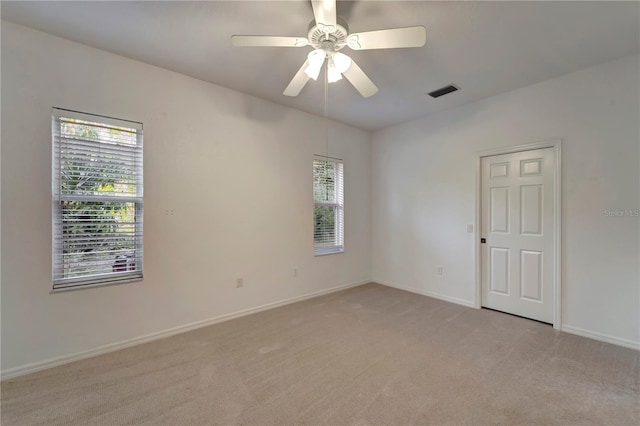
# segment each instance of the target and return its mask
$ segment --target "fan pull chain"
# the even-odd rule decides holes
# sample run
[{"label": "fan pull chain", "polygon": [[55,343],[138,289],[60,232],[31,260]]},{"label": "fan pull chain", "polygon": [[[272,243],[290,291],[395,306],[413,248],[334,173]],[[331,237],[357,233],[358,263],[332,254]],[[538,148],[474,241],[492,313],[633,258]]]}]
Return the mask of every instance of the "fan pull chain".
[{"label": "fan pull chain", "polygon": [[329,157],[329,131],[328,108],[328,61],[325,65],[324,91],[324,111],[326,131],[326,156]]},{"label": "fan pull chain", "polygon": [[[328,107],[328,61],[325,65],[324,93],[324,111],[326,131],[326,154],[327,159],[329,156],[329,130]],[[325,163],[325,168],[324,173],[325,181],[326,183],[328,175],[327,170],[327,163]],[[328,196],[328,191],[325,190],[325,197],[326,201],[329,201]]]}]

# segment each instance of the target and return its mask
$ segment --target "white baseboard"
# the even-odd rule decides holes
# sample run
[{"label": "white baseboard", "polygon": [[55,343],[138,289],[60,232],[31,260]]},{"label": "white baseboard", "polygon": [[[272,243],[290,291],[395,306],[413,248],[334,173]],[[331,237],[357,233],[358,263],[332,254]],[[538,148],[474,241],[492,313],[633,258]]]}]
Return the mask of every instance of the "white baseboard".
[{"label": "white baseboard", "polygon": [[0,376],[1,380],[9,379],[50,368],[95,356],[138,345],[207,326],[267,310],[350,288],[366,284],[372,282],[368,280],[345,284],[322,290],[243,310],[179,326],[126,340],[105,345],[81,352],[61,356],[1,371]]},{"label": "white baseboard", "polygon": [[562,325],[561,330],[562,331],[580,336],[585,337],[604,342],[637,350],[640,350],[640,342],[616,337],[601,333],[595,332],[572,326]]},{"label": "white baseboard", "polygon": [[373,280],[374,283],[378,283],[386,286],[398,289],[407,291],[418,294],[423,295],[445,301],[473,308],[475,309],[476,307],[474,302],[445,295],[438,293],[406,286],[397,285],[392,283],[380,280]]}]

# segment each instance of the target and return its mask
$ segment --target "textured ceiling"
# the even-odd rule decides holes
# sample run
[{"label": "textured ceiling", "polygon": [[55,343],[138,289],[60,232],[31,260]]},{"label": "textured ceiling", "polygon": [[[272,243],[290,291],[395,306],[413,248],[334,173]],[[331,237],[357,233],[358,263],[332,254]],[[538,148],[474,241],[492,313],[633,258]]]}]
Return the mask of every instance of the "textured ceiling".
[{"label": "textured ceiling", "polygon": [[[640,51],[640,2],[485,2],[362,1],[338,1],[338,15],[347,20],[351,32],[420,25],[427,28],[427,45],[422,48],[367,51],[346,50],[381,90],[375,95],[364,100],[345,79],[329,86],[329,115],[334,119],[365,129],[374,130],[484,98],[635,53]],[[313,15],[309,1],[119,2],[19,2],[1,1],[2,19],[7,20],[282,104],[319,115],[323,115],[324,93],[321,81],[310,81],[297,98],[284,97],[282,92],[304,60],[310,48],[233,48],[229,40],[232,34],[305,36]],[[435,100],[424,94],[451,83],[461,87],[460,91]]]}]

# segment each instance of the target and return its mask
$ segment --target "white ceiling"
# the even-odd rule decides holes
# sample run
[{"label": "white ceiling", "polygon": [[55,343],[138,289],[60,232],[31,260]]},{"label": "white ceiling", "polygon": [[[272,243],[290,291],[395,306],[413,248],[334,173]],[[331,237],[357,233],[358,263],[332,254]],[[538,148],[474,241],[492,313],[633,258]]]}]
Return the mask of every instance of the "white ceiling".
[{"label": "white ceiling", "polygon": [[[347,20],[351,33],[385,28],[424,25],[427,30],[427,45],[422,48],[347,52],[381,89],[378,94],[364,100],[345,79],[330,85],[329,94],[330,117],[364,129],[373,130],[498,94],[640,51],[640,2],[484,2],[369,1],[338,1],[338,15]],[[223,86],[319,115],[323,115],[324,95],[322,82],[310,81],[297,98],[284,97],[282,92],[312,48],[233,48],[229,40],[232,34],[305,36],[313,16],[309,1],[113,2],[21,2],[1,1],[1,14],[4,19]],[[435,100],[424,94],[452,82],[462,90]]]}]

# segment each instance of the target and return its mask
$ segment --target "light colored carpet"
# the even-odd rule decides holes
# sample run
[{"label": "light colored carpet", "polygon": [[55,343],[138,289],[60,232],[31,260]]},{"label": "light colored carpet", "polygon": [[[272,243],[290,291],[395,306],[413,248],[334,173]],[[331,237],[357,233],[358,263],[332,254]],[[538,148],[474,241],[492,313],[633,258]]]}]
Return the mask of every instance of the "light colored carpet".
[{"label": "light colored carpet", "polygon": [[374,284],[370,284],[234,320],[154,342],[2,382],[2,425],[61,424],[71,425],[154,424],[179,425],[218,424],[390,424],[565,424],[640,425],[640,352],[554,331],[550,326],[492,311],[476,310]]}]

